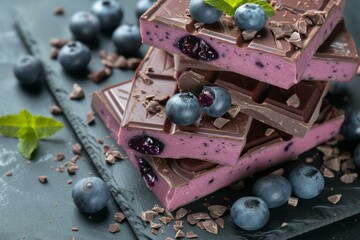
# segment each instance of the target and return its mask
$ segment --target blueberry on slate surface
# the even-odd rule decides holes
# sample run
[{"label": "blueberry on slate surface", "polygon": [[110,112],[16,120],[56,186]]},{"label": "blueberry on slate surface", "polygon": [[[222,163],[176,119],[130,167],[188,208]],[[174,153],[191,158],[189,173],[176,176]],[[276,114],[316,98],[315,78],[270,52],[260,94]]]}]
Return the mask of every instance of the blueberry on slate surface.
[{"label": "blueberry on slate surface", "polygon": [[189,57],[196,60],[207,61],[211,61],[216,60],[219,56],[217,52],[212,46],[202,39],[195,36],[189,35],[188,35],[179,39],[174,45],[176,47],[184,54]]},{"label": "blueberry on slate surface", "polygon": [[145,135],[137,135],[130,139],[129,144],[128,142],[129,147],[141,153],[151,155],[157,155],[161,154],[164,148],[164,144],[159,140],[155,138]]},{"label": "blueberry on slate surface", "polygon": [[356,110],[346,113],[345,118],[345,120],[341,128],[341,134],[343,134],[346,139],[347,140],[351,142],[356,142],[360,141],[360,112],[359,110]]},{"label": "blueberry on slate surface", "polygon": [[120,24],[123,17],[123,10],[122,8],[117,1],[111,0],[97,0],[92,6],[92,11],[98,18],[100,22],[101,29],[105,32],[113,32]]},{"label": "blueberry on slate surface", "polygon": [[231,105],[231,96],[229,92],[229,91],[222,87],[216,86],[205,86],[199,96],[199,102],[203,108],[204,112],[208,115],[212,117],[219,117],[225,114],[229,109]]},{"label": "blueberry on slate surface", "polygon": [[125,23],[116,28],[117,29],[113,32],[112,39],[112,40],[119,54],[132,54],[138,51],[138,50],[141,46],[142,42],[139,27],[135,25],[132,25]]},{"label": "blueberry on slate surface", "polygon": [[246,4],[241,5],[236,9],[235,14],[234,16],[236,25],[242,30],[249,31],[258,31],[262,29],[265,25],[267,17],[265,12],[263,8],[257,4],[250,3],[246,3]]},{"label": "blueberry on slate surface", "polygon": [[82,71],[86,69],[91,59],[91,53],[88,47],[82,43],[78,41],[70,41],[60,49],[58,56],[58,60],[64,69],[69,72],[73,72]]},{"label": "blueberry on slate surface", "polygon": [[97,177],[88,177],[82,179],[76,183],[72,191],[72,196],[74,204],[78,207],[80,211],[87,213],[94,213],[99,211],[104,208],[107,204],[109,200],[110,194],[108,187],[105,182],[101,179]]},{"label": "blueberry on slate surface", "polygon": [[139,165],[139,166],[141,173],[142,176],[148,185],[148,186],[152,187],[153,185],[154,187],[155,181],[157,178],[152,168],[148,162],[144,159],[140,157],[137,158]]},{"label": "blueberry on slate surface", "polygon": [[275,175],[268,175],[257,180],[253,187],[253,194],[258,197],[265,201],[268,207],[269,208],[273,208],[278,207],[282,205],[287,202],[291,195],[292,191],[291,185],[287,179],[281,176]]},{"label": "blueberry on slate surface", "polygon": [[232,205],[230,213],[233,222],[239,227],[243,229],[248,231],[252,231],[257,230],[263,227],[268,222],[269,218],[269,210],[265,202],[261,199],[257,197],[243,197],[239,199]]},{"label": "blueberry on slate surface", "polygon": [[201,112],[201,107],[196,96],[189,92],[180,92],[170,97],[166,104],[165,109],[166,114],[170,121],[178,125],[183,126],[187,126],[192,124],[200,118]]},{"label": "blueberry on slate surface", "polygon": [[191,0],[189,4],[189,9],[191,17],[196,21],[207,24],[211,24],[216,22],[219,20],[222,15],[222,11],[219,10],[214,7],[207,4],[202,0]]},{"label": "blueberry on slate surface", "polygon": [[20,56],[17,60],[13,68],[13,71],[15,76],[21,84],[26,85],[32,85],[36,83],[40,82],[43,76],[43,68],[41,63],[40,60],[30,55],[23,55],[25,56]]},{"label": "blueberry on slate surface", "polygon": [[354,151],[354,160],[357,167],[358,168],[360,169],[360,143],[358,143]]},{"label": "blueberry on slate surface", "polygon": [[75,38],[76,39],[83,42],[91,42],[96,40],[100,31],[100,23],[97,17],[93,14],[89,12],[85,11],[79,11],[74,14],[70,19],[70,29]]},{"label": "blueberry on slate surface", "polygon": [[293,194],[300,198],[306,199],[310,199],[315,197],[321,193],[324,188],[325,182],[323,176],[318,169],[312,166],[308,165],[299,165],[290,172],[289,177],[289,181],[292,187]]},{"label": "blueberry on slate surface", "polygon": [[140,18],[142,14],[146,12],[156,1],[157,0],[139,0],[136,5],[135,11],[136,13],[137,18]]}]

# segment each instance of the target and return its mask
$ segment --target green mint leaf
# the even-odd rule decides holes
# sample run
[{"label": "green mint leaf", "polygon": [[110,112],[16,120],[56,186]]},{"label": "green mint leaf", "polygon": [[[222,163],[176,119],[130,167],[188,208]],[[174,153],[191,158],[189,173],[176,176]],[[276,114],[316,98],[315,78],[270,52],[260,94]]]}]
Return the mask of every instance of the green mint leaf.
[{"label": "green mint leaf", "polygon": [[204,0],[204,2],[212,6],[230,16],[234,16],[235,11],[237,8],[239,6],[247,2],[246,0]]},{"label": "green mint leaf", "polygon": [[35,132],[33,128],[27,127],[28,128],[23,128],[19,130],[19,146],[18,146],[21,153],[26,159],[30,159],[32,154],[35,150],[36,149],[38,144],[38,140]]},{"label": "green mint leaf", "polygon": [[64,125],[64,124],[55,120],[51,118],[47,118],[42,116],[34,116],[34,120],[35,126],[34,126],[37,138],[40,139],[47,138],[51,136],[61,129]]},{"label": "green mint leaf", "polygon": [[47,138],[51,136],[61,129],[65,125],[51,118],[40,116],[34,116],[29,112],[25,109],[22,109],[19,114],[15,114],[0,116],[0,134],[9,137],[15,137],[19,138],[19,149],[22,154],[25,158],[30,159],[32,153],[37,147],[39,139]]},{"label": "green mint leaf", "polygon": [[270,17],[274,15],[274,11],[272,7],[267,1],[268,0],[204,0],[204,2],[212,6],[230,16],[234,16],[234,14],[236,10],[240,5],[248,3],[252,3],[260,5],[264,10],[268,17]]}]

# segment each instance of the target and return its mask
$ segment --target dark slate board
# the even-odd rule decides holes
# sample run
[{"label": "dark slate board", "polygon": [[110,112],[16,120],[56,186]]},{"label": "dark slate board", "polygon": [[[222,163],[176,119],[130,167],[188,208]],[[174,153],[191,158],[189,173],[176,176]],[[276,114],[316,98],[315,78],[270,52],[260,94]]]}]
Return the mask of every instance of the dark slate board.
[{"label": "dark slate board", "polygon": [[[142,211],[149,209],[158,202],[128,161],[123,161],[109,167],[104,163],[102,149],[96,139],[100,137],[105,138],[109,133],[98,118],[95,126],[88,126],[85,120],[86,113],[90,111],[91,92],[127,79],[131,79],[133,72],[116,70],[111,78],[99,84],[94,83],[84,78],[71,76],[65,73],[57,62],[49,59],[50,47],[47,41],[53,37],[62,37],[69,38],[68,21],[70,16],[76,11],[90,9],[91,1],[76,1],[64,0],[54,3],[42,0],[36,7],[27,5],[19,6],[15,15],[19,31],[29,49],[33,54],[41,59],[46,69],[47,81],[49,87],[58,102],[63,107],[66,116],[102,177],[110,184],[113,195],[127,217],[137,235],[141,239],[163,239],[168,236],[175,236],[171,225],[164,227],[165,234],[151,235],[149,226],[143,223],[139,216]],[[300,201],[299,206],[295,208],[287,205],[271,210],[271,220],[261,231],[248,233],[242,231],[234,226],[229,219],[229,213],[225,217],[225,229],[220,229],[219,234],[216,238],[223,239],[288,239],[345,218],[360,212],[359,198],[360,194],[359,182],[349,185],[340,184],[338,178],[331,180],[327,180],[325,190],[317,199]],[[205,201],[211,204],[231,204],[234,200],[243,195],[248,194],[247,189],[241,192],[225,188],[185,207],[193,212],[206,211],[203,205]],[[96,70],[101,66],[96,52],[103,48],[113,52],[113,46],[107,37],[101,37],[99,47],[94,48],[93,61],[90,68]],[[80,83],[86,93],[86,98],[78,102],[68,100],[68,96],[74,82]],[[127,7],[125,14],[126,21],[136,23],[133,9],[136,1],[122,1],[122,5]],[[184,231],[193,230],[204,239],[215,238],[215,236],[206,232],[190,226],[185,223]],[[339,204],[333,205],[326,200],[327,196],[335,193],[341,193],[344,197]],[[66,12],[64,16],[52,16],[52,9],[56,6],[63,6]],[[358,107],[360,102],[355,91],[348,98],[354,101],[349,103],[353,107]],[[359,5],[358,0],[347,1],[349,13]],[[357,23],[358,15],[349,15],[348,24]],[[358,26],[352,24],[350,30],[357,31]],[[279,227],[283,222],[287,222],[288,226],[284,228]],[[224,197],[230,198],[230,202],[225,202]],[[360,85],[355,81],[352,85]],[[146,50],[145,45],[142,54]]]}]

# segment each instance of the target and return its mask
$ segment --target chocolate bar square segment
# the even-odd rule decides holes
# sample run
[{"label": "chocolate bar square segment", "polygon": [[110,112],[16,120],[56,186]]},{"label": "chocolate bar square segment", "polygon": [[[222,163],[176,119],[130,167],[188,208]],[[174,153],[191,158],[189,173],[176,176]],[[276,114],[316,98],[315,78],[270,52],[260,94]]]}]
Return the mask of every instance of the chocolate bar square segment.
[{"label": "chocolate bar square segment", "polygon": [[[159,0],[140,18],[141,32],[143,42],[171,53],[189,57],[199,61],[205,62],[214,66],[244,75],[260,81],[286,89],[299,82],[310,60],[317,50],[341,20],[345,0],[321,0],[317,1],[307,0],[300,1],[296,0],[289,0],[283,1],[277,0],[271,1],[275,4],[274,15],[268,19],[265,27],[255,35],[252,40],[245,41],[242,37],[241,31],[233,24],[229,24],[229,17],[224,14],[217,23],[207,24],[197,27],[196,23],[187,12],[189,0]],[[273,34],[272,28],[281,28],[284,32],[284,36],[280,38]],[[307,24],[305,35],[298,32],[305,32],[303,24]],[[298,35],[297,41],[293,36]]]}]

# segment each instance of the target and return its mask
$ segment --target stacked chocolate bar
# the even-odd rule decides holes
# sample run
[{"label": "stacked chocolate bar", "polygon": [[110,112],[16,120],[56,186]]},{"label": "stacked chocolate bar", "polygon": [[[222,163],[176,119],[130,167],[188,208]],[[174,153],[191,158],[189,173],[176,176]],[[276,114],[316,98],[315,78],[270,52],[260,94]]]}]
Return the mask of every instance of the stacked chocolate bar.
[{"label": "stacked chocolate bar", "polygon": [[[209,25],[195,22],[188,13],[189,0],[158,0],[140,19],[143,42],[152,46],[137,70],[132,81],[123,82],[96,92],[93,97],[93,107],[144,179],[149,187],[167,210],[173,210],[252,174],[286,161],[331,138],[338,133],[344,118],[340,112],[323,100],[327,92],[329,81],[350,81],[356,72],[359,63],[355,45],[342,20],[343,0],[298,1],[294,0],[272,0],[275,14],[268,20],[265,28],[250,37],[235,26],[233,19],[225,15],[216,23]],[[197,96],[203,87],[216,85],[227,89],[231,95],[232,105],[225,115],[215,118],[202,114],[197,122],[189,126],[179,126],[170,121],[165,112],[165,105],[169,98],[180,91],[190,92]]]}]

